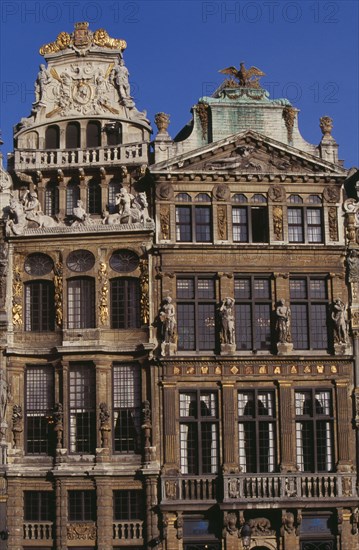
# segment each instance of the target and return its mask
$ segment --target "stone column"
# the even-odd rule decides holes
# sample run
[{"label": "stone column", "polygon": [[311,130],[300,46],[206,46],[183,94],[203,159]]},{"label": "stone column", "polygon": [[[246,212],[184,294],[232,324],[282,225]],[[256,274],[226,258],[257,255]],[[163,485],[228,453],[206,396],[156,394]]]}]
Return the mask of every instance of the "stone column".
[{"label": "stone column", "polygon": [[238,439],[235,420],[236,416],[236,408],[234,388],[236,384],[232,383],[224,383],[222,387],[223,389],[223,469],[223,473],[235,473],[239,471],[238,460]]},{"label": "stone column", "polygon": [[97,547],[103,550],[112,550],[113,546],[113,497],[111,484],[111,480],[96,478],[97,498],[98,505],[97,508]]},{"label": "stone column", "polygon": [[22,550],[23,530],[23,511],[24,507],[23,496],[22,483],[14,480],[9,480],[8,489],[8,503],[7,512],[8,520],[7,527],[9,531],[8,548],[12,550]]},{"label": "stone column", "polygon": [[[183,532],[178,529],[177,525],[178,521],[178,516],[176,520],[176,514],[172,512],[168,512],[163,514],[162,522],[163,526],[164,550],[180,550],[182,547]],[[180,520],[182,522],[182,515]],[[179,528],[182,529],[182,527]]]},{"label": "stone column", "polygon": [[59,479],[56,479],[55,489],[56,491],[56,550],[67,550],[67,511],[68,507],[67,502],[68,498],[66,485],[65,487],[63,480]]},{"label": "stone column", "polygon": [[101,173],[101,180],[100,184],[101,192],[101,212],[108,210],[108,183],[106,175],[102,172]]},{"label": "stone column", "polygon": [[173,474],[178,473],[178,465],[176,459],[177,438],[178,438],[176,427],[176,388],[175,384],[165,383],[163,390],[163,399],[164,409],[163,413],[164,419],[164,465],[163,469],[166,474]]},{"label": "stone column", "polygon": [[145,482],[146,496],[146,541],[147,543],[146,548],[153,548],[155,539],[159,539],[160,534],[158,528],[158,518],[157,514],[155,510],[158,505],[157,490],[157,485],[158,481],[157,476],[146,476]]},{"label": "stone column", "polygon": [[279,440],[281,443],[281,451],[280,470],[283,472],[294,472],[298,469],[296,468],[295,443],[294,418],[294,405],[292,401],[292,384],[291,382],[280,380],[282,381],[278,381],[279,387],[280,417],[280,429]]},{"label": "stone column", "polygon": [[338,457],[337,470],[343,472],[351,472],[353,467],[353,463],[351,459],[350,452],[351,412],[351,404],[349,400],[349,380],[337,380],[335,383],[336,388],[337,408],[338,436]]},{"label": "stone column", "polygon": [[283,545],[281,550],[299,550],[299,538],[297,535],[297,531],[295,521],[294,511],[290,510],[287,511],[283,510],[282,513],[282,523],[281,534]]}]

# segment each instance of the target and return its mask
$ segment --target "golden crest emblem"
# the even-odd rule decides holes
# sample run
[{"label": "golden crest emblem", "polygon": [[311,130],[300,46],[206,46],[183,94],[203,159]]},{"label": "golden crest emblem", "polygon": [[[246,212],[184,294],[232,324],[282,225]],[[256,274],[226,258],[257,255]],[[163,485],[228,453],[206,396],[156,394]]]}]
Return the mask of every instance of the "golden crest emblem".
[{"label": "golden crest emblem", "polygon": [[89,26],[88,22],[78,22],[80,23],[76,23],[75,28],[73,35],[73,44],[76,48],[80,49],[84,49],[90,46],[91,42],[88,27]]}]

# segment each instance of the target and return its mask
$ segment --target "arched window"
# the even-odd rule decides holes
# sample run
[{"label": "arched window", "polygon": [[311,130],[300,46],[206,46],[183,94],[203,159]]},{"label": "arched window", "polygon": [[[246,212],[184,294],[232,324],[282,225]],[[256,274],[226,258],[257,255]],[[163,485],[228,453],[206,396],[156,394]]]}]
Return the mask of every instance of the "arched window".
[{"label": "arched window", "polygon": [[126,278],[116,278],[111,280],[111,327],[117,329],[140,328],[140,290],[138,278]]},{"label": "arched window", "polygon": [[59,212],[59,192],[58,187],[55,182],[49,182],[45,189],[45,214],[53,216]]},{"label": "arched window", "polygon": [[45,332],[54,330],[54,287],[52,281],[38,280],[36,281],[32,281],[25,284],[25,330],[30,331]]},{"label": "arched window", "polygon": [[69,122],[66,128],[66,149],[72,149],[79,148],[80,146],[80,126],[78,122]]},{"label": "arched window", "polygon": [[91,214],[101,214],[102,210],[101,195],[101,189],[99,181],[92,179],[88,184],[87,194],[88,198],[88,212]]},{"label": "arched window", "polygon": [[66,195],[66,215],[73,215],[73,209],[77,204],[78,199],[79,201],[80,196],[80,192],[78,183],[74,181],[70,181],[68,185],[67,184]]},{"label": "arched window", "polygon": [[47,127],[45,134],[45,149],[58,149],[59,147],[60,138],[59,127],[55,125],[54,125]]},{"label": "arched window", "polygon": [[115,123],[113,127],[107,129],[107,145],[111,146],[115,146],[122,143],[122,125],[118,123]]},{"label": "arched window", "polygon": [[95,328],[95,283],[93,278],[89,277],[77,277],[68,280],[68,329]]},{"label": "arched window", "polygon": [[96,121],[89,121],[87,125],[86,134],[86,141],[87,147],[97,147],[101,146],[101,126],[100,122]]}]

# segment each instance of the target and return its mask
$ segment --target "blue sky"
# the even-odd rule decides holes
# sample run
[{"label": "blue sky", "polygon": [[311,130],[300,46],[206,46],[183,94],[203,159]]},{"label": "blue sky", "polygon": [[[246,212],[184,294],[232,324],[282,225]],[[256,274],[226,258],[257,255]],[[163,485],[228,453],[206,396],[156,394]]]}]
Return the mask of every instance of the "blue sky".
[{"label": "blue sky", "polygon": [[171,115],[170,133],[173,137],[190,118],[190,109],[202,95],[210,95],[224,78],[217,70],[245,61],[247,67],[254,64],[266,73],[261,83],[268,89],[272,97],[286,97],[300,110],[299,125],[303,138],[316,145],[320,140],[319,118],[324,115],[332,116],[334,123],[333,134],[340,146],[339,155],[347,167],[358,166],[359,134],[358,100],[359,76],[359,2],[349,0],[330,1],[322,0],[283,1],[279,0],[203,1],[169,1],[71,0],[31,1],[1,0],[1,125],[5,154],[12,149],[12,126],[29,114],[34,97],[34,83],[42,58],[38,52],[40,46],[55,39],[60,31],[72,32],[75,21],[90,21],[90,29],[105,28],[111,36],[125,39],[129,45],[124,55],[130,74],[131,89],[140,110],[146,109],[152,122],[155,112],[163,111]]}]

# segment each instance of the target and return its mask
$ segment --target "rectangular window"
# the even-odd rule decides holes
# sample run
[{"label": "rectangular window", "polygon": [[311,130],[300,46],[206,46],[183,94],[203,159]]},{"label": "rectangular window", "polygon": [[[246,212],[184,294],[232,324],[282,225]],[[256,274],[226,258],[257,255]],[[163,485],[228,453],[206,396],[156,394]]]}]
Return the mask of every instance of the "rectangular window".
[{"label": "rectangular window", "polygon": [[50,491],[24,491],[24,520],[30,522],[40,522],[42,521],[47,522],[54,521],[55,517],[55,504],[54,493]]},{"label": "rectangular window", "polygon": [[250,390],[238,392],[238,412],[239,422],[238,426],[239,442],[239,459],[242,472],[260,473],[261,472],[274,472],[276,465],[276,451],[275,395],[273,391]]},{"label": "rectangular window", "polygon": [[242,206],[238,207],[232,207],[232,220],[233,242],[251,242],[255,243],[268,242],[268,210],[266,206]]},{"label": "rectangular window", "polygon": [[94,280],[91,278],[77,278],[68,280],[68,329],[95,328],[95,289]]},{"label": "rectangular window", "polygon": [[297,463],[300,471],[315,472],[332,471],[334,466],[333,437],[333,413],[332,394],[330,390],[312,389],[307,389],[295,392],[296,428],[296,437]]},{"label": "rectangular window", "polygon": [[36,331],[41,332],[54,330],[54,290],[53,283],[49,281],[34,281],[25,284],[25,331]]},{"label": "rectangular window", "polygon": [[218,472],[219,455],[218,436],[218,399],[217,392],[201,391],[192,391],[180,393],[180,440],[181,472],[184,474],[214,474]]},{"label": "rectangular window", "polygon": [[296,242],[300,243],[304,242],[304,236],[303,213],[303,209],[299,207],[300,208],[288,208],[288,238],[289,242]]},{"label": "rectangular window", "polygon": [[70,365],[69,387],[70,403],[70,451],[73,453],[83,453],[94,454],[96,446],[96,395],[95,370],[93,365],[80,364]]},{"label": "rectangular window", "polygon": [[215,347],[215,282],[213,278],[209,278],[197,276],[196,277],[186,278],[181,277],[177,279],[177,296],[178,350],[213,350]]},{"label": "rectangular window", "polygon": [[113,506],[114,520],[120,521],[143,520],[143,509],[144,497],[142,492],[138,490],[117,490],[113,492],[113,499],[114,501]]},{"label": "rectangular window", "polygon": [[124,365],[114,364],[113,369],[113,388],[114,394],[113,398],[114,416],[114,452],[129,453],[139,452],[140,448],[141,404],[140,365]]},{"label": "rectangular window", "polygon": [[322,215],[322,208],[296,207],[288,207],[288,240],[292,243],[323,243]]},{"label": "rectangular window", "polygon": [[192,242],[192,227],[191,206],[176,206],[176,241],[181,242]]},{"label": "rectangular window", "polygon": [[251,276],[247,277],[235,278],[236,342],[238,350],[261,350],[270,349],[271,345],[271,282],[269,277],[265,278]]},{"label": "rectangular window", "polygon": [[322,234],[322,208],[307,208],[307,221],[308,243],[321,243],[323,239]]},{"label": "rectangular window", "polygon": [[324,278],[319,278],[302,277],[290,279],[290,290],[292,325],[292,337],[295,349],[328,349],[328,325],[327,327],[328,314],[327,280]]},{"label": "rectangular window", "polygon": [[96,521],[96,496],[95,491],[91,490],[85,490],[81,491],[77,490],[69,490],[68,493],[68,520],[77,522]]},{"label": "rectangular window", "polygon": [[139,280],[135,278],[123,278],[125,277],[112,279],[110,283],[111,293],[111,328],[117,329],[140,328],[140,289]]},{"label": "rectangular window", "polygon": [[212,226],[211,219],[211,207],[207,206],[195,206],[195,222],[196,238],[196,242],[211,242],[212,238],[211,231]]},{"label": "rectangular window", "polygon": [[54,405],[54,372],[52,367],[30,367],[26,369],[26,454],[50,454],[54,452],[54,434],[50,420]]}]

